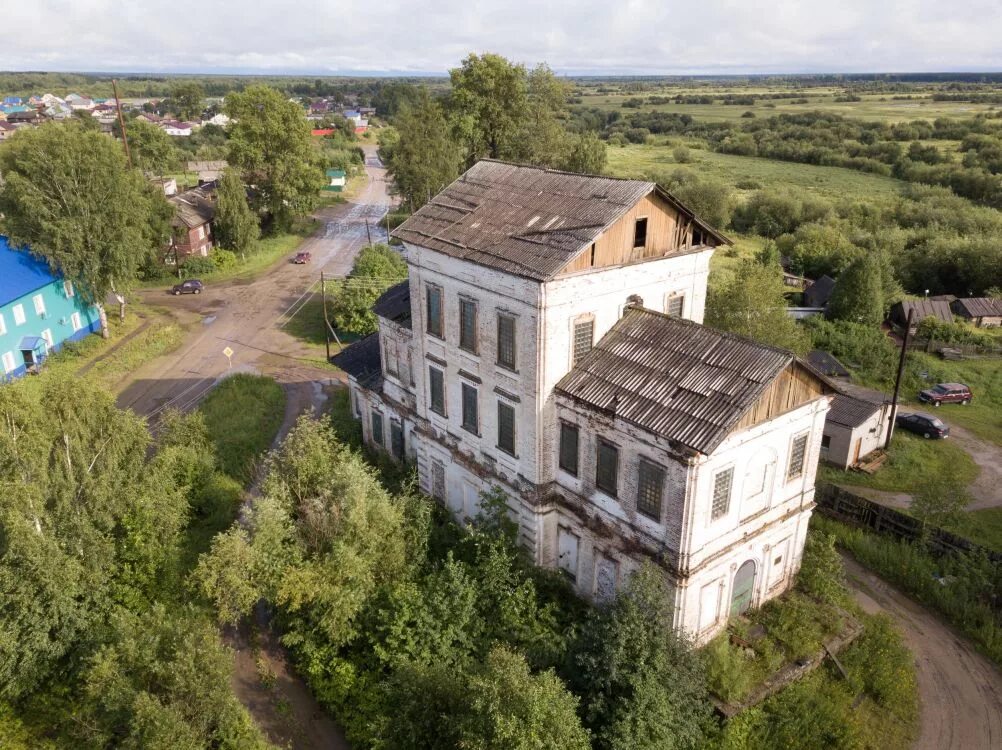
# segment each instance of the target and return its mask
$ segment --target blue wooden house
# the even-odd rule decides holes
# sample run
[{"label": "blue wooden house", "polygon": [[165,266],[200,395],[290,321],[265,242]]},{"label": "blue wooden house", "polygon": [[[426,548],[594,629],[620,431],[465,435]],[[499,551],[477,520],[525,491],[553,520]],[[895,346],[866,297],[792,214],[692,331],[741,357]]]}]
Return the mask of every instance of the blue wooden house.
[{"label": "blue wooden house", "polygon": [[25,251],[16,251],[10,247],[6,238],[0,235],[0,381],[6,381],[38,369],[52,351],[58,350],[66,341],[78,340],[93,332],[100,332],[100,316],[97,308],[83,302],[74,289],[72,283],[53,274],[46,263]]}]

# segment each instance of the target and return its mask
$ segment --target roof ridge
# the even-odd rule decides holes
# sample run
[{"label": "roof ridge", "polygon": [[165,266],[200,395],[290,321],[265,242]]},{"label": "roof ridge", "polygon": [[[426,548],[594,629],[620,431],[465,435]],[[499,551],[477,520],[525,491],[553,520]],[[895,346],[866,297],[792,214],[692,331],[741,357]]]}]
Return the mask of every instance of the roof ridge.
[{"label": "roof ridge", "polygon": [[476,163],[486,162],[526,169],[531,169],[548,173],[597,179],[604,179],[641,184],[650,185],[652,188],[657,184],[651,181],[611,175],[579,172],[558,169],[542,166],[510,161],[494,158],[485,157],[478,159]]},{"label": "roof ridge", "polygon": [[748,336],[720,329],[685,318],[676,316],[641,306],[633,306],[627,312],[643,312],[695,328],[707,329],[725,338],[736,340],[779,353],[787,355],[794,359],[799,359],[795,352],[788,349],[761,342]]}]

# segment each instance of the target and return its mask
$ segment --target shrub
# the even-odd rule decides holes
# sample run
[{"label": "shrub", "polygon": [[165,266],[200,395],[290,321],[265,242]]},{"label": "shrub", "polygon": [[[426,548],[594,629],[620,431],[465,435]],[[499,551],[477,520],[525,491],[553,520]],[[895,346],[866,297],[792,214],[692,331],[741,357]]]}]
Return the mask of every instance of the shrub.
[{"label": "shrub", "polygon": [[702,655],[706,671],[708,686],[712,692],[723,700],[728,702],[740,700],[746,696],[755,682],[755,672],[751,665],[752,660],[746,654],[745,649],[731,644],[729,634],[725,633],[715,639],[703,649]]},{"label": "shrub", "polygon": [[235,268],[237,264],[237,255],[233,251],[218,248],[213,251],[211,258],[215,266],[216,270],[223,271],[229,270]]},{"label": "shrub", "polygon": [[684,146],[679,146],[674,148],[672,154],[674,161],[680,163],[689,163],[693,161],[693,157],[690,149]]},{"label": "shrub", "polygon": [[800,570],[797,577],[797,587],[806,594],[826,604],[841,606],[847,602],[847,595],[843,564],[835,546],[835,537],[829,533],[811,531],[808,536],[805,546]]},{"label": "shrub", "polygon": [[217,268],[212,258],[199,256],[191,256],[183,262],[182,267],[184,273],[189,276],[198,276],[207,275],[214,272]]},{"label": "shrub", "polygon": [[792,660],[801,660],[816,655],[820,648],[825,635],[824,630],[815,615],[816,605],[796,592],[780,600],[775,600],[765,605],[757,616],[766,628],[770,636],[783,645]]}]

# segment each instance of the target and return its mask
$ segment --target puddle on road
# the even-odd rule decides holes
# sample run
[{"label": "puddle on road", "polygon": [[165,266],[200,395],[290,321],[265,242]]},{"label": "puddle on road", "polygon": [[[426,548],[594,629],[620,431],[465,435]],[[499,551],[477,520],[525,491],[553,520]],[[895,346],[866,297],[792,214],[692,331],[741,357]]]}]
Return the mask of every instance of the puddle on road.
[{"label": "puddle on road", "polygon": [[212,315],[204,317],[201,321],[203,325],[208,325],[212,323],[216,320],[217,316]]}]

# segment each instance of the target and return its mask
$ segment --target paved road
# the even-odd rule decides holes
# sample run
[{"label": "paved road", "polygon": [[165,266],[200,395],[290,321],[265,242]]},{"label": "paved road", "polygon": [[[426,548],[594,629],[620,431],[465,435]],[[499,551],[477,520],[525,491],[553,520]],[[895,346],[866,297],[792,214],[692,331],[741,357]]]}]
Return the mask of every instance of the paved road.
[{"label": "paved road", "polygon": [[988,750],[1002,748],[1002,673],[964,638],[958,635],[935,616],[850,558],[844,558],[847,575],[856,600],[866,612],[889,614],[901,630],[905,643],[914,655],[921,706],[921,731],[913,750]]},{"label": "paved road", "polygon": [[249,282],[233,282],[207,287],[203,294],[174,297],[158,290],[143,293],[145,298],[171,310],[182,321],[196,323],[180,349],[139,368],[119,395],[119,405],[154,418],[166,407],[193,408],[229,368],[223,349],[233,349],[232,369],[267,373],[292,388],[312,390],[314,381],[331,376],[308,363],[308,355],[317,355],[281,329],[318,290],[321,270],[329,276],[347,275],[359,250],[367,243],[366,219],[374,241],[386,239],[377,222],[390,206],[385,172],[372,146],[366,147],[366,168],[370,181],[357,197],[348,203],[326,208],[315,214],[324,222],[316,234],[304,240],[299,249],[311,252],[313,261],[305,266],[282,262],[261,277]]}]

